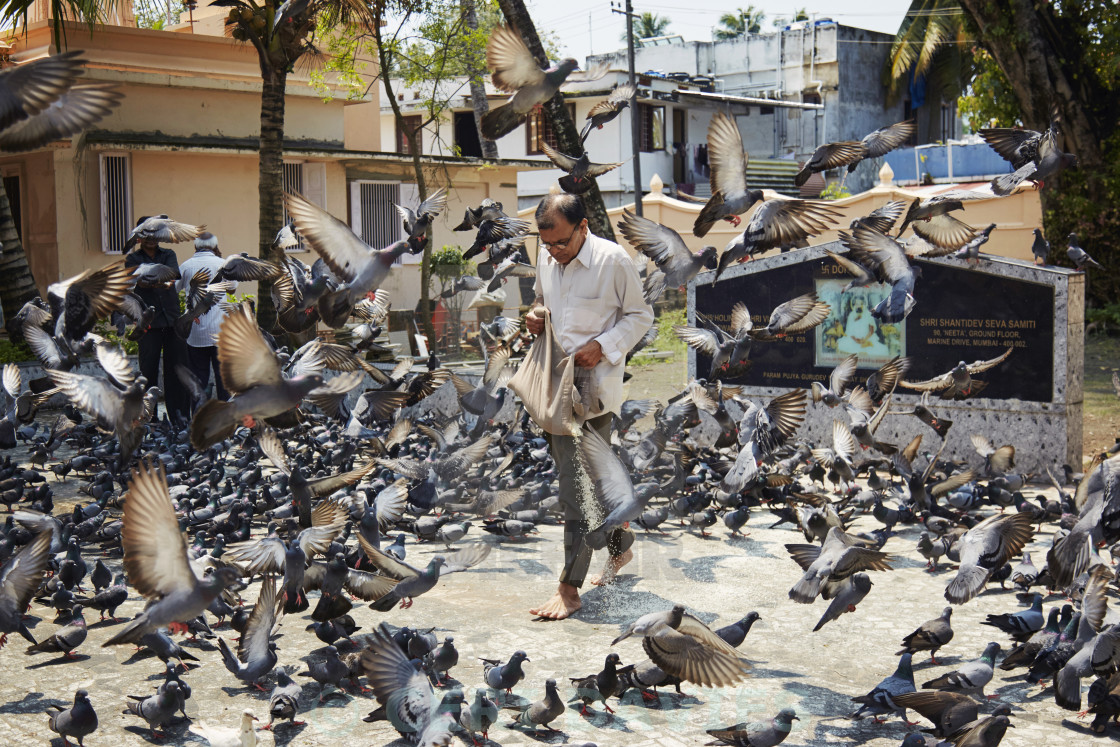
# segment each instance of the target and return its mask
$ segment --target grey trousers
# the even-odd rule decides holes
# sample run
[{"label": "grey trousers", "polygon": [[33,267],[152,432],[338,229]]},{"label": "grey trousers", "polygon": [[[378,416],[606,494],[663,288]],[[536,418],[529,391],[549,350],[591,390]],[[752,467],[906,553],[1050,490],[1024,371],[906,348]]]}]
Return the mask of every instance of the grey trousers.
[{"label": "grey trousers", "polygon": [[[564,541],[565,563],[559,581],[580,588],[586,577],[593,551],[585,540],[590,530],[601,522],[605,515],[591,488],[591,483],[579,457],[576,439],[570,436],[547,435],[552,455],[557,466],[560,502],[563,507],[565,523]],[[613,558],[621,555],[634,543],[634,532],[626,527],[612,531],[607,542],[607,550]],[[612,415],[608,413],[586,422],[609,442]]]}]

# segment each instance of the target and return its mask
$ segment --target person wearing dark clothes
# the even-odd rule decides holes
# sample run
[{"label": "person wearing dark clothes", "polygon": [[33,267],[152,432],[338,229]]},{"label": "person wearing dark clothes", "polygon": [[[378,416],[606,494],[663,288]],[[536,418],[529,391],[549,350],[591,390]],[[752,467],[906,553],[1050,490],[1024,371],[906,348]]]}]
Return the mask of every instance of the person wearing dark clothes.
[{"label": "person wearing dark clothes", "polygon": [[[174,280],[164,283],[137,283],[135,292],[146,305],[156,309],[150,327],[139,341],[139,366],[141,374],[153,385],[160,383],[168,416],[173,421],[186,421],[190,417],[187,391],[176,373],[176,365],[188,366],[186,344],[175,333],[173,323],[180,314],[179,298]],[[179,270],[177,258],[173,250],[160,246],[156,238],[143,238],[135,250],[125,257],[126,266],[133,267],[145,264],[163,264]],[[159,379],[161,355],[163,360],[163,379]]]}]

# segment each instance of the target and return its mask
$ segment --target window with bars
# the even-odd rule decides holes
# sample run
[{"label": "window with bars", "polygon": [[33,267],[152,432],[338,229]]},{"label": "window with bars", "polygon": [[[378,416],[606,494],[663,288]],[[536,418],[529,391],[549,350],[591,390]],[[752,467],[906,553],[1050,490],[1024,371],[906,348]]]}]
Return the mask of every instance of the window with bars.
[{"label": "window with bars", "polygon": [[[365,243],[374,248],[381,249],[405,238],[402,220],[394,205],[414,205],[419,202],[416,184],[357,180],[350,183],[351,213],[351,228]],[[396,264],[413,264],[421,261],[420,255],[406,254],[396,260]]]},{"label": "window with bars", "polygon": [[665,150],[665,107],[645,104],[639,104],[640,118],[640,152],[651,152]]},{"label": "window with bars", "polygon": [[[558,140],[549,120],[542,109],[538,108],[531,112],[526,121],[526,151],[528,155],[543,155],[543,151],[540,146],[541,142],[547,143],[550,147],[559,150]],[[570,116],[575,120],[575,105],[569,102],[568,107]]]},{"label": "window with bars", "polygon": [[[313,162],[283,162],[282,185],[284,192],[300,195],[312,203],[325,208],[325,164]],[[286,250],[288,254],[309,251],[305,241],[297,235],[298,244]],[[285,224],[291,220],[285,205],[283,217]]]},{"label": "window with bars", "polygon": [[102,153],[99,157],[99,169],[102,239],[103,252],[110,254],[122,254],[125,243],[133,227],[131,197],[130,160],[128,153]]},{"label": "window with bars", "polygon": [[[422,120],[421,115],[409,115],[403,117],[398,122],[396,131],[397,139],[397,153],[404,154],[410,154],[409,145],[406,133],[416,132],[421,126]],[[423,133],[419,132],[418,147],[423,151],[422,139]]]}]

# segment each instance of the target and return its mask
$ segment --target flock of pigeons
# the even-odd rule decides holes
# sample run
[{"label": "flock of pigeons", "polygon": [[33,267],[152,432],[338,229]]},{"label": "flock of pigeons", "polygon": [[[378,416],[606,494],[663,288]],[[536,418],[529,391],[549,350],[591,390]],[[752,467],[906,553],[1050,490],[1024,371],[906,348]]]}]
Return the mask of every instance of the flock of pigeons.
[{"label": "flock of pigeons", "polygon": [[[194,382],[194,417],[188,427],[155,418],[159,393],[96,328],[107,321],[131,338],[143,335],[150,313],[131,291],[139,278],[166,280],[167,267],[114,264],[50,285],[46,300],[25,305],[18,322],[48,374],[25,390],[17,367],[4,367],[3,447],[27,443],[30,464],[0,463],[0,500],[12,511],[0,535],[0,647],[16,632],[29,641],[26,657],[48,652],[72,659],[88,637],[86,615],[95,609],[117,627],[103,646],[134,644],[164,661],[163,683],[122,703],[155,734],[182,716],[193,686],[217,687],[192,677],[178,634],[212,638],[219,622],[239,633],[236,649],[217,639],[228,682],[269,691],[268,728],[296,721],[307,706],[304,688],[282,661],[276,633],[298,615],[324,645],[306,660],[320,693],[365,681],[376,703],[366,721],[386,721],[410,742],[426,746],[484,739],[510,707],[509,728],[547,730],[572,700],[606,710],[631,689],[650,699],[663,686],[734,687],[750,675],[739,649],[758,614],[714,631],[680,605],[634,619],[615,640],[638,636],[648,660],[624,667],[612,651],[599,672],[562,684],[550,679],[539,702],[507,697],[525,680],[526,651],[487,661],[470,700],[449,673],[460,661],[453,637],[377,624],[375,614],[356,610],[357,599],[379,612],[408,607],[453,573],[483,564],[494,542],[521,537],[560,516],[550,451],[507,390],[513,353],[526,343],[519,320],[499,316],[479,334],[486,369],[477,384],[451,373],[433,354],[419,372],[404,358],[389,375],[367,361],[390,305],[381,286],[396,256],[421,249],[447,200],[442,190],[415,208],[399,208],[408,238],[386,249],[369,248],[344,223],[296,194],[285,196],[292,223],[277,236],[278,247],[302,238],[321,258],[312,266],[232,255],[216,275],[195,274],[179,329],[225,300],[226,280],[272,280],[282,330],[357,323],[340,342],[312,341],[292,352],[258,326],[249,307],[229,307],[217,343],[227,400],[208,399]],[[851,611],[871,592],[870,572],[890,571],[894,557],[882,548],[901,526],[920,526],[915,555],[959,564],[944,593],[951,605],[966,604],[991,583],[1012,583],[1032,606],[987,621],[1016,643],[998,668],[1026,668],[1029,681],[1052,684],[1057,705],[1075,712],[1083,706],[1082,680],[1095,677],[1086,696],[1096,732],[1120,715],[1120,627],[1105,620],[1114,575],[1097,550],[1120,541],[1120,456],[1101,455],[1083,476],[1067,470],[1055,500],[1032,500],[1026,476],[1015,471],[1014,449],[975,433],[973,465],[941,459],[941,450],[880,442],[874,435],[899,385],[925,393],[913,411],[942,442],[951,422],[935,414],[929,395],[962,400],[983,388],[973,377],[1007,358],[965,364],[926,382],[905,381],[908,360],[899,357],[858,382],[859,358],[852,356],[811,392],[812,405],[837,409],[831,444],[810,444],[796,438],[811,396],[797,388],[765,402],[749,401],[719,378],[748,357],[751,344],[809,328],[824,318],[819,300],[804,296],[777,307],[764,328],[755,328],[745,307],[735,310],[731,335],[713,325],[677,329],[685,342],[713,353],[713,371],[666,402],[632,399],[623,405],[609,443],[590,430],[580,438],[580,452],[593,490],[606,510],[601,532],[628,522],[652,533],[673,516],[704,534],[719,521],[735,536],[764,507],[805,536],[786,548],[804,574],[788,593],[793,603],[829,602],[816,630]],[[933,725],[925,732],[959,747],[995,747],[1012,724],[1006,705],[984,716],[976,697],[993,678],[1001,646],[993,641],[978,659],[916,688],[911,656],[924,650],[933,655],[953,637],[950,607],[905,638],[897,671],[857,702],[854,718],[918,712]],[[900,320],[913,305],[912,245],[888,234],[900,216],[934,252],[965,250],[982,236],[949,214],[966,198],[942,196],[908,206],[892,203],[853,223],[837,261],[854,274],[853,284],[888,281],[896,290],[877,314]],[[827,206],[809,200],[770,200],[757,207],[745,230],[718,259],[711,247],[694,256],[674,231],[628,213],[618,227],[659,268],[645,280],[648,296],[771,248],[794,248],[834,219]],[[515,32],[498,30],[488,51],[496,82],[515,96],[483,125],[499,135],[558,89],[575,65],[540,71]],[[521,254],[528,226],[489,201],[468,212],[459,228],[477,232],[470,255],[482,256],[479,283],[462,280],[450,292],[468,292],[532,269]],[[710,131],[714,194],[697,219],[698,236],[720,219],[735,220],[763,196],[745,189],[746,156],[732,119],[717,114]],[[1041,180],[1066,163],[1047,132],[1003,131],[988,138],[1017,168],[1011,178]],[[772,747],[788,737],[798,714],[787,708],[771,718],[708,732],[718,743]],[[822,146],[809,170],[850,166],[905,138],[905,125],[894,125],[856,144]],[[49,729],[80,744],[99,727],[94,698],[81,689],[49,717]],[[245,711],[238,727],[191,725],[214,745],[255,745],[255,713]],[[56,512],[52,490],[37,467],[82,476],[82,500]],[[193,239],[199,229],[158,215],[133,231],[166,242]],[[408,535],[449,548],[421,569],[404,561]],[[1045,564],[1035,566],[1024,548],[1047,523],[1054,531]],[[68,402],[43,434],[35,410],[57,392]],[[616,92],[590,119],[585,135],[620,109],[629,92]],[[56,627],[38,641],[26,623],[28,612],[54,615]],[[428,399],[450,382],[457,407],[449,413]],[[146,603],[128,622],[114,616],[135,591]],[[870,534],[849,530],[854,517],[866,513],[883,526]],[[578,191],[592,174],[574,158],[568,184]],[[96,355],[102,375],[73,371],[87,352]],[[498,540],[462,542],[474,523]],[[1064,594],[1070,603],[1043,611],[1044,593]],[[925,733],[913,733],[903,745],[935,744]],[[244,605],[240,592],[256,586],[255,602]],[[350,396],[369,376],[376,385]]]}]

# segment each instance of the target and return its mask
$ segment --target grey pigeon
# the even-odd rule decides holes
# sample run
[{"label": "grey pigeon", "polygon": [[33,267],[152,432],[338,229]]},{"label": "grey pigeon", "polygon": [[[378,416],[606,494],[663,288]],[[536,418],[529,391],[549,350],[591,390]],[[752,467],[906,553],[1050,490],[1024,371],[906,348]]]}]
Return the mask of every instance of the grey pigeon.
[{"label": "grey pigeon", "polygon": [[297,231],[323,259],[329,268],[342,282],[341,287],[323,293],[319,300],[318,309],[323,322],[334,328],[340,328],[353,312],[356,304],[382,285],[395,261],[411,249],[408,241],[398,241],[386,248],[378,250],[369,246],[351,230],[349,226],[313,203],[298,195],[285,194],[285,203]]},{"label": "grey pigeon", "polygon": [[1042,629],[1045,621],[1042,609],[1042,595],[1037,593],[1033,597],[1030,609],[1015,613],[989,614],[981,624],[987,625],[998,628],[1009,635],[1018,642],[1025,642],[1036,632]]},{"label": "grey pigeon", "polygon": [[698,254],[691,252],[681,236],[673,229],[646,218],[637,215],[624,208],[622,218],[618,223],[619,231],[633,247],[655,263],[658,269],[647,278],[645,285],[645,300],[650,303],[660,298],[666,288],[682,288],[703,269],[716,269],[718,261],[718,252],[714,246],[704,246]]},{"label": "grey pigeon", "polygon": [[842,397],[846,392],[850,383],[854,379],[858,364],[858,355],[852,354],[835,366],[829,376],[827,385],[816,381],[812,382],[812,402],[817,403],[822,403],[831,408],[843,403]]},{"label": "grey pigeon", "polygon": [[318,702],[323,703],[326,686],[339,687],[342,680],[349,678],[349,666],[339,658],[337,648],[333,645],[325,648],[322,652],[311,657],[308,662],[309,675],[322,686]]},{"label": "grey pigeon", "polygon": [[720,628],[715,631],[717,635],[732,647],[737,648],[743,643],[747,635],[750,631],[754,623],[761,619],[759,613],[752,611],[738,621]]},{"label": "grey pigeon", "polygon": [[276,354],[263,336],[249,308],[245,306],[238,310],[227,314],[219,331],[217,343],[222,382],[231,395],[230,400],[210,399],[195,412],[190,429],[191,442],[195,449],[202,451],[231,436],[238,426],[252,427],[258,420],[280,415],[295,408],[308,396],[328,397],[341,395],[357,386],[365,376],[361,371],[346,372],[326,382],[319,368],[310,368],[311,373],[300,373],[290,378],[284,378]]},{"label": "grey pigeon", "polygon": [[179,686],[177,682],[171,682],[151,696],[130,696],[125,708],[121,713],[137,715],[146,721],[152,732],[152,738],[162,738],[163,735],[158,728],[169,722],[179,709]]},{"label": "grey pigeon", "polygon": [[[440,701],[436,698],[426,674],[412,663],[393,638],[383,623],[373,635],[371,641],[361,655],[361,662],[370,685],[382,707],[363,720],[370,721],[387,718],[397,731],[411,740],[419,736],[435,721]],[[458,715],[461,708],[454,708],[454,716]],[[440,719],[449,714],[439,713]],[[443,728],[441,723],[435,728]],[[461,692],[457,695],[461,701]]]},{"label": "grey pigeon", "polygon": [[954,633],[951,624],[952,607],[945,607],[941,616],[923,623],[920,627],[904,638],[902,644],[903,648],[899,653],[915,653],[919,651],[930,651],[931,663],[938,664],[935,657],[938,650],[952,640]]},{"label": "grey pigeon", "polygon": [[299,712],[299,701],[302,695],[302,687],[291,679],[287,671],[282,668],[277,673],[277,681],[270,695],[269,704],[269,721],[264,730],[273,730],[275,720],[287,720],[294,726],[305,723],[294,719]]},{"label": "grey pigeon", "polygon": [[586,542],[593,549],[601,549],[607,546],[608,536],[616,529],[635,519],[644,511],[650,497],[649,493],[641,494],[635,491],[629,472],[608,444],[596,430],[589,425],[584,425],[579,443],[579,451],[594,489],[594,495],[607,514],[600,524],[592,529],[586,536]]},{"label": "grey pigeon", "polygon": [[469,735],[474,743],[476,733],[481,733],[484,742],[488,740],[488,730],[498,719],[498,707],[486,694],[482,688],[475,690],[474,702],[468,706],[465,702],[462,704],[458,721],[460,725]]},{"label": "grey pigeon", "polygon": [[394,206],[402,220],[404,229],[409,238],[413,253],[417,253],[417,247],[421,250],[428,237],[433,221],[447,206],[447,189],[443,187],[430,194],[414,211],[411,207],[396,205]]},{"label": "grey pigeon", "polygon": [[1027,514],[993,516],[970,529],[957,544],[960,560],[960,565],[956,576],[948,585],[945,592],[946,599],[954,604],[963,604],[977,595],[987,582],[992,573],[1003,566],[1010,558],[1018,555],[1033,536],[1032,518]]},{"label": "grey pigeon", "polygon": [[540,140],[540,146],[541,150],[555,166],[567,174],[557,181],[565,193],[573,194],[584,194],[590,190],[595,177],[605,174],[621,166],[623,162],[607,163],[593,163],[585,151],[577,157],[566,155],[550,147],[545,140]]},{"label": "grey pigeon", "polygon": [[933,729],[929,731],[936,737],[948,737],[977,719],[979,713],[978,704],[974,699],[962,693],[938,691],[923,691],[898,695],[893,698],[896,704],[904,708],[913,709],[933,723]]},{"label": "grey pigeon", "polygon": [[451,230],[458,232],[471,230],[478,227],[485,221],[508,217],[503,211],[503,204],[490,198],[484,198],[478,208],[467,207],[465,211],[464,220]]},{"label": "grey pigeon", "polygon": [[730,335],[718,325],[697,312],[696,317],[698,326],[674,325],[673,333],[690,347],[711,358],[710,371],[708,375],[709,380],[717,380],[736,364],[745,359],[753,340],[745,333],[751,330],[749,325],[746,329],[735,327]]},{"label": "grey pigeon", "polygon": [[148,606],[102,646],[137,642],[145,633],[169,626],[183,630],[186,622],[200,615],[225,588],[239,581],[239,573],[227,565],[219,568],[205,580],[201,580],[190,567],[186,548],[168,490],[165,471],[162,462],[157,470],[145,465],[134,471],[125,500],[123,526],[121,542],[124,554],[123,564],[130,582],[149,602]]},{"label": "grey pigeon", "polygon": [[530,726],[536,729],[543,727],[550,731],[557,731],[548,725],[561,716],[565,710],[565,705],[558,692],[556,679],[546,679],[544,698],[540,701],[535,702],[520,712],[511,726],[515,725],[524,726]]},{"label": "grey pigeon", "polygon": [[49,706],[58,712],[49,714],[49,720],[48,725],[50,730],[62,736],[65,744],[70,737],[76,739],[79,745],[84,747],[84,737],[94,732],[98,726],[98,718],[89,700],[87,690],[81,689],[76,691],[73,706],[67,709],[55,705]]},{"label": "grey pigeon", "polygon": [[893,238],[862,225],[856,227],[850,236],[841,232],[840,239],[851,250],[848,257],[858,256],[863,264],[874,270],[876,280],[891,285],[891,292],[872,309],[871,315],[884,323],[897,323],[906,318],[913,309],[916,302],[913,295],[920,270],[911,264],[901,244]]},{"label": "grey pigeon", "polygon": [[934,378],[919,382],[900,381],[899,385],[905,388],[925,392],[940,392],[940,398],[946,400],[962,400],[983,390],[987,383],[971,378],[977,374],[990,370],[1008,357],[1013,349],[1009,347],[1002,355],[986,360],[978,360],[968,363],[961,361],[950,371]]},{"label": "grey pigeon", "polygon": [[524,679],[525,675],[521,665],[530,660],[525,652],[519,650],[514,653],[507,662],[503,663],[499,660],[480,659],[484,664],[483,669],[484,679],[488,687],[497,690],[504,690],[508,694],[512,692],[512,687]]},{"label": "grey pigeon", "polygon": [[1001,742],[1008,728],[1014,728],[1010,721],[1008,714],[1010,711],[1008,706],[1001,706],[992,715],[979,719],[968,727],[962,729],[960,733],[954,735],[953,740],[954,747],[997,747]]},{"label": "grey pigeon", "polygon": [[0,649],[6,643],[7,637],[11,632],[18,632],[32,644],[37,643],[23,621],[23,614],[41,583],[43,572],[49,564],[52,535],[50,531],[41,531],[15,555],[8,559],[0,569]]},{"label": "grey pigeon", "polygon": [[1034,237],[1032,245],[1032,253],[1035,265],[1046,265],[1051,248],[1050,244],[1045,238],[1040,228],[1034,228],[1033,233]]},{"label": "grey pigeon", "polygon": [[1103,270],[1104,268],[1096,261],[1082,248],[1078,245],[1078,237],[1076,233],[1071,233],[1068,238],[1068,243],[1067,256],[1074,264],[1076,269],[1080,272],[1084,272],[1087,267],[1092,267],[1095,269]]},{"label": "grey pigeon", "polygon": [[1061,151],[1058,144],[1059,124],[1056,116],[1048,129],[1042,133],[1027,129],[1009,128],[987,128],[979,130],[980,135],[1001,157],[1010,162],[1015,171],[995,178],[991,183],[992,192],[999,196],[1009,195],[1025,180],[1030,180],[1041,187],[1046,179],[1064,169],[1077,167],[1077,156]]},{"label": "grey pigeon", "polygon": [[366,556],[381,573],[391,579],[397,579],[397,583],[383,596],[371,604],[373,608],[382,611],[389,611],[398,601],[403,608],[411,607],[414,599],[435,587],[442,575],[463,571],[476,565],[486,558],[493,546],[477,542],[447,556],[434,556],[423,571],[378,550],[359,535],[359,543]]},{"label": "grey pigeon", "polygon": [[832,593],[832,598],[828,607],[812,631],[817,632],[826,624],[837,619],[844,613],[856,611],[856,607],[867,595],[873,585],[867,573],[856,573],[843,581]]},{"label": "grey pigeon", "polygon": [[218,644],[226,668],[240,680],[246,684],[264,691],[263,687],[258,684],[259,680],[272,671],[277,662],[276,646],[270,638],[277,619],[278,607],[278,598],[274,576],[266,576],[239,642],[236,657],[223,639],[219,639]]},{"label": "grey pigeon", "polygon": [[979,248],[988,241],[992,231],[996,228],[996,224],[993,223],[977,232],[976,236],[964,244],[954,255],[956,259],[964,259],[969,262],[975,261],[979,261]]},{"label": "grey pigeon", "polygon": [[721,255],[712,280],[713,286],[722,274],[735,263],[789,243],[803,241],[824,231],[836,222],[837,212],[823,203],[797,199],[784,200],[772,200],[765,202],[753,212],[743,232],[729,242]]},{"label": "grey pigeon", "polygon": [[991,641],[985,648],[980,658],[966,663],[954,671],[924,683],[923,688],[982,695],[984,688],[992,679],[994,672],[994,661],[1000,650],[1000,644]]},{"label": "grey pigeon", "polygon": [[196,239],[206,226],[195,226],[170,219],[166,213],[149,217],[140,223],[131,231],[124,248],[125,253],[138,243],[146,239],[154,239],[161,243],[180,243]]},{"label": "grey pigeon", "polygon": [[789,592],[789,597],[798,603],[811,604],[820,593],[826,582],[839,582],[859,571],[878,570],[892,570],[887,554],[858,545],[853,538],[837,527],[831,527],[821,546],[797,544],[787,544],[785,548],[806,573]]},{"label": "grey pigeon", "polygon": [[590,108],[586,116],[586,122],[580,134],[581,142],[585,142],[592,129],[600,129],[607,123],[615,119],[623,109],[627,108],[636,91],[636,86],[630,83],[623,83],[615,86],[606,99],[598,102]]},{"label": "grey pigeon", "polygon": [[737,493],[750,484],[758,477],[760,463],[792,437],[805,418],[806,408],[806,394],[804,389],[793,389],[770,400],[764,407],[751,401],[740,420],[738,439],[741,446],[733,466],[724,477],[721,488],[730,493]]},{"label": "grey pigeon", "polygon": [[703,237],[721,219],[729,221],[737,227],[741,221],[738,216],[748,211],[755,203],[764,199],[762,190],[748,190],[746,182],[748,155],[744,150],[741,135],[735,120],[722,112],[717,112],[712,119],[707,132],[707,140],[711,173],[712,194],[695,220],[693,230],[694,236]]},{"label": "grey pigeon", "polygon": [[49,637],[27,648],[26,653],[30,654],[45,652],[61,653],[68,659],[78,658],[71,653],[86,640],[88,630],[84,617],[83,608],[80,604],[76,604],[71,609],[72,620]]},{"label": "grey pigeon", "polygon": [[915,687],[911,661],[912,654],[906,653],[900,657],[899,663],[894,673],[880,682],[875,688],[866,695],[851,698],[862,706],[851,716],[856,720],[870,714],[876,722],[880,722],[879,716],[897,712],[906,722],[906,708],[894,703],[893,696],[915,692]]},{"label": "grey pigeon", "polygon": [[786,708],[780,711],[774,718],[756,722],[742,723],[722,729],[707,730],[707,734],[715,738],[719,743],[741,747],[774,747],[782,743],[792,731],[792,720],[800,720],[793,709]]},{"label": "grey pigeon", "polygon": [[492,108],[481,118],[480,133],[485,139],[496,140],[514,130],[534,108],[551,99],[566,81],[594,80],[606,74],[605,65],[580,75],[572,72],[579,66],[575,59],[565,58],[557,66],[542,69],[516,30],[506,25],[500,25],[491,30],[486,52],[486,64],[492,75],[492,82],[498,90],[513,94],[505,104]]}]

